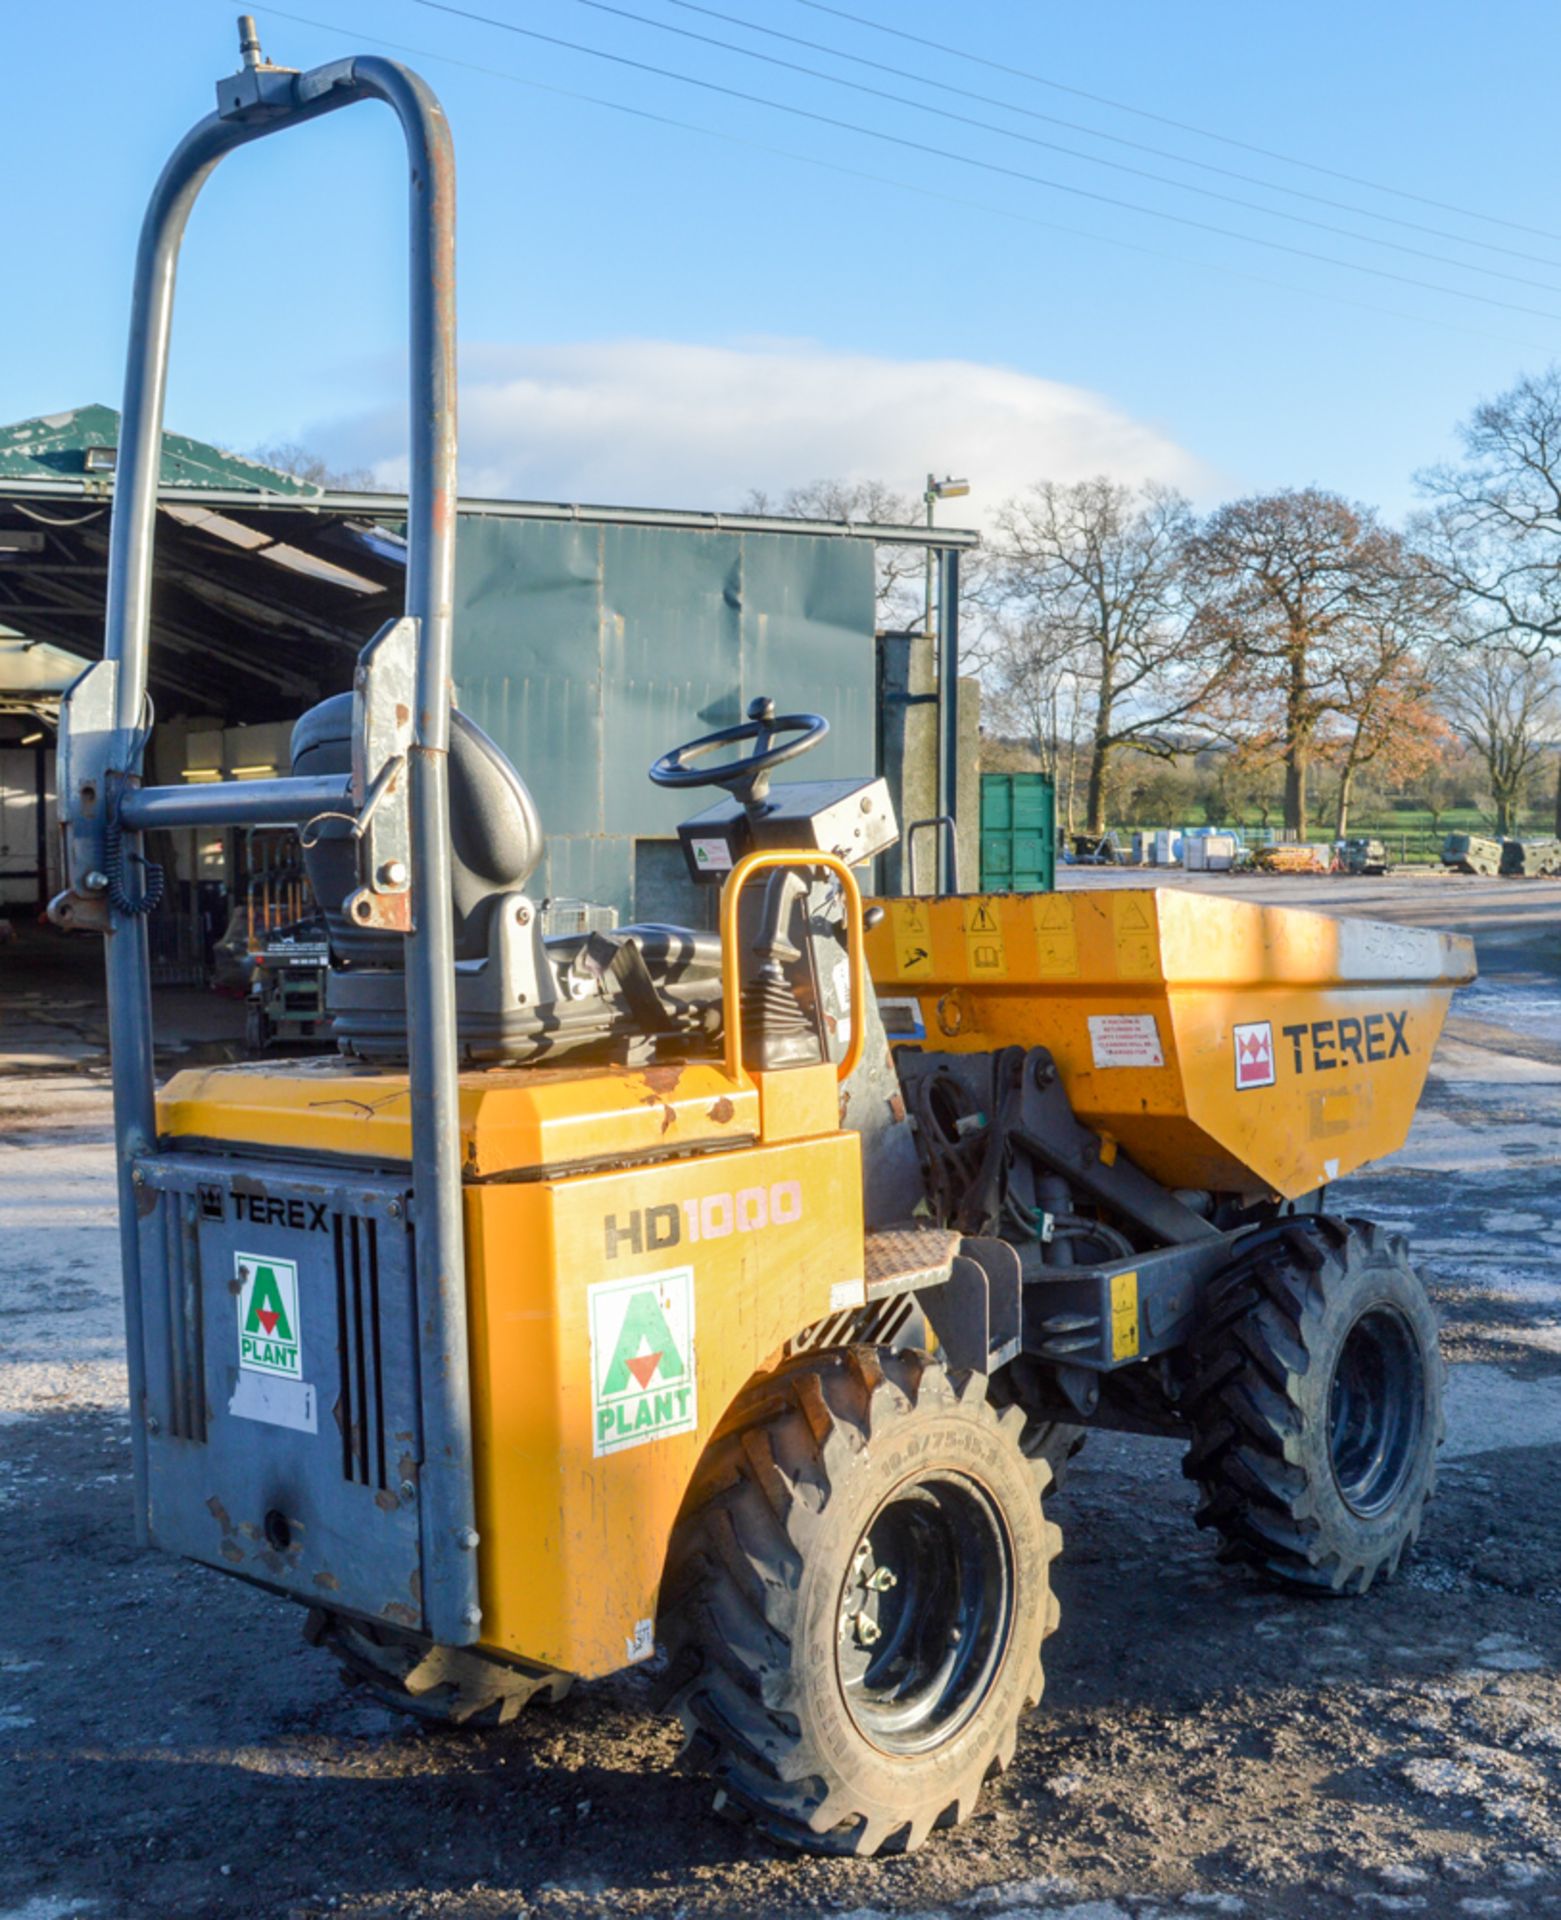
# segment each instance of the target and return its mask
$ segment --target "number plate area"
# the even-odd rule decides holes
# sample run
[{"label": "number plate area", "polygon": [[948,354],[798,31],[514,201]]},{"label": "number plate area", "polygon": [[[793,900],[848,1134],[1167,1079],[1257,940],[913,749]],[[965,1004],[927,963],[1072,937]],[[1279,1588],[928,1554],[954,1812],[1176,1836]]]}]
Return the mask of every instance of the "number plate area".
[{"label": "number plate area", "polygon": [[185,1153],[147,1157],[136,1164],[147,1394],[149,1528],[154,1544],[317,1604],[417,1629],[423,1627],[418,1486],[422,1449],[415,1285],[405,1180],[373,1175],[302,1178],[272,1163]]}]

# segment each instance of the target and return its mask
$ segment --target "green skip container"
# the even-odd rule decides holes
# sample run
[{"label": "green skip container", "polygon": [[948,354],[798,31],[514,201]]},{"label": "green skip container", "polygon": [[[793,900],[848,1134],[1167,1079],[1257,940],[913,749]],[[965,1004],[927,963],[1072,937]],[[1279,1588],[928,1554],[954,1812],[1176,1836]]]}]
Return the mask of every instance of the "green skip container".
[{"label": "green skip container", "polygon": [[1053,891],[1056,883],[1056,826],[1055,783],[1050,775],[1033,772],[988,772],[981,775],[980,852],[980,890],[984,893]]}]

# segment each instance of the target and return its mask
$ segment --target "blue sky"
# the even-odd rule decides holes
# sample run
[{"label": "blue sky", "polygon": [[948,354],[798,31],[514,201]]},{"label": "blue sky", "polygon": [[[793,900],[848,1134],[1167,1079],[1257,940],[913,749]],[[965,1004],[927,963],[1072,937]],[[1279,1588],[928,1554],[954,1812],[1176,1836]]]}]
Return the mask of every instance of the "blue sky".
[{"label": "blue sky", "polygon": [[[1475,401],[1552,358],[1561,335],[1561,214],[1547,113],[1561,14],[1517,0],[1477,10],[1450,0],[1279,8],[1203,0],[1047,6],[999,0],[839,0],[848,11],[1140,109],[1139,116],[853,24],[799,0],[707,0],[716,11],[1004,101],[996,107],[810,51],[666,0],[622,0],[622,9],[1017,130],[1023,141],[786,71],[571,0],[460,0],[467,10],[944,150],[928,154],[571,51],[407,0],[294,0],[286,10],[256,7],[269,56],[296,66],[400,41],[446,100],[460,172],[463,480],[468,490],[718,508],[827,473],[875,474],[914,492],[928,467],[970,471],[976,520],[1028,479],[1101,470],[1178,480],[1203,501],[1284,484],[1317,483],[1404,513],[1415,469],[1452,451],[1454,426]],[[393,121],[361,108],[229,159],[205,193],[186,245],[168,423],[231,447],[294,438],[395,481],[400,459],[404,184]],[[6,53],[10,172],[0,420],[118,396],[134,231],[160,160],[236,61],[235,8],[215,0],[2,0]],[[1065,192],[1069,186],[1536,311],[1519,312],[1298,257]],[[1189,133],[1142,116],[1154,113],[1374,183],[1364,186]],[[1042,113],[1204,163],[1204,171],[1035,118]],[[1139,179],[1030,142],[1066,144],[1158,176]],[[961,163],[954,154],[1047,178],[1049,187]],[[1280,218],[1280,209],[1370,237],[1346,238]],[[1185,192],[1173,180],[1252,201],[1256,210]],[[665,117],[652,121],[570,96],[567,89]]]}]

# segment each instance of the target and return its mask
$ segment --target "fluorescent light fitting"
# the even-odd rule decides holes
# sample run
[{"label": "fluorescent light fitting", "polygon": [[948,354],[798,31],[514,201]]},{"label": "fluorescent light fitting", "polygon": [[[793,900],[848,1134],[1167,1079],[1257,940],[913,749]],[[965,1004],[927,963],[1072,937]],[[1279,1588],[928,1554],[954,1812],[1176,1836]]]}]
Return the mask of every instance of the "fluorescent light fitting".
[{"label": "fluorescent light fitting", "polygon": [[42,741],[45,737],[43,731],[37,731],[22,738],[20,744],[24,746],[36,744]]}]

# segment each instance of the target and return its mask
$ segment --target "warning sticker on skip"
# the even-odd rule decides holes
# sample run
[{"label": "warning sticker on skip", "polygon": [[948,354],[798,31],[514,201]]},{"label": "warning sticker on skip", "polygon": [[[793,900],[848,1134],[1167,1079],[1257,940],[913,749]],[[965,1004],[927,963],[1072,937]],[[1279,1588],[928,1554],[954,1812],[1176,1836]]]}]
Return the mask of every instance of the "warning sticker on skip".
[{"label": "warning sticker on skip", "polygon": [[1093,1063],[1096,1069],[1158,1067],[1164,1066],[1164,1057],[1155,1016],[1148,1014],[1119,1014],[1088,1017]]},{"label": "warning sticker on skip", "polygon": [[967,903],[963,917],[968,966],[973,977],[1001,977],[1007,974],[1005,943],[1002,923],[995,902],[988,898],[976,898]]}]

